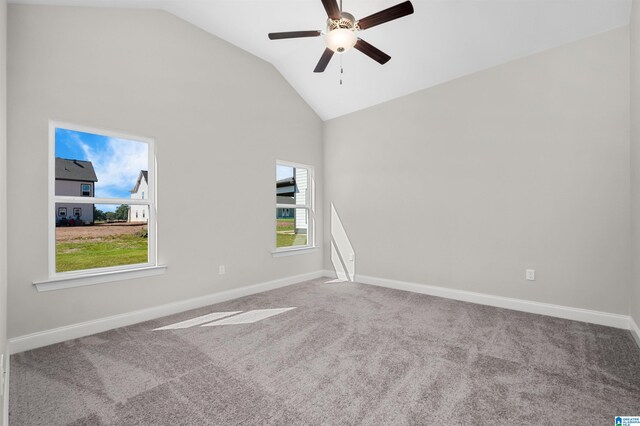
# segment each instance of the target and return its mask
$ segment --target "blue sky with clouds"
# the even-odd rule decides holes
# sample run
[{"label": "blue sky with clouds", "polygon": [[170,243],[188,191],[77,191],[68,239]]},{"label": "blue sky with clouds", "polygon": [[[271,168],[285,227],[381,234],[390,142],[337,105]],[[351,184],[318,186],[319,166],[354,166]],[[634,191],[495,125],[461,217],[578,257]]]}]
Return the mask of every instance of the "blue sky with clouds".
[{"label": "blue sky with clouds", "polygon": [[148,147],[146,143],[82,132],[60,128],[56,128],[55,155],[62,158],[91,161],[98,179],[95,185],[95,197],[112,198],[130,198],[130,191],[134,186],[141,170],[148,170]]},{"label": "blue sky with clouds", "polygon": [[279,180],[293,176],[293,167],[287,166],[277,165],[276,168],[276,180]]}]

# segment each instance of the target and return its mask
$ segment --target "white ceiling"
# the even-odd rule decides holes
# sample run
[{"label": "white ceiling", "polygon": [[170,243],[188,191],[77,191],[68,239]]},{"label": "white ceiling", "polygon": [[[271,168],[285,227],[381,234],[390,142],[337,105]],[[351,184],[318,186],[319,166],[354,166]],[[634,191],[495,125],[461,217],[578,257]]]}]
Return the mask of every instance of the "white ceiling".
[{"label": "white ceiling", "polygon": [[[312,73],[324,49],[323,37],[271,41],[266,37],[269,32],[324,29],[326,14],[320,0],[13,0],[12,3],[163,9],[273,64],[322,119],[326,120],[352,112],[502,63],[628,24],[632,0],[412,0],[415,14],[360,32],[359,36],[391,56],[387,64],[381,65],[354,49],[342,55],[335,55],[324,73]],[[358,19],[401,2],[402,0],[343,0],[343,10],[351,13]],[[343,86],[339,85],[340,59],[344,67]]]}]

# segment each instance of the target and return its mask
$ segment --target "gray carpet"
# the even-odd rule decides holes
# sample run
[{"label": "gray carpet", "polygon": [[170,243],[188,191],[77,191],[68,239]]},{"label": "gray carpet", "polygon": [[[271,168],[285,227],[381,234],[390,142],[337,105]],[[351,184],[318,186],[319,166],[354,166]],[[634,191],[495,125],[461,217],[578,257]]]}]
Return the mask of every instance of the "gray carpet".
[{"label": "gray carpet", "polygon": [[[640,351],[628,331],[353,283],[325,284],[325,280],[315,280],[11,356],[10,425],[284,425],[288,424],[373,425],[459,425],[540,425],[551,424],[611,425],[615,415],[640,415]],[[254,323],[153,331],[153,329],[209,313],[285,307],[297,308]]]}]

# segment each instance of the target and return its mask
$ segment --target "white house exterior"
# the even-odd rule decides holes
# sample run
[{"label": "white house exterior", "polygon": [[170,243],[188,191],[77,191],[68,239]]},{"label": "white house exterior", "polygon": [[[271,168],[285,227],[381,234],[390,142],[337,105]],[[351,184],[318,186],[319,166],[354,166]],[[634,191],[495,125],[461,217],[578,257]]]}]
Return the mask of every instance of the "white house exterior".
[{"label": "white house exterior", "polygon": [[[142,170],[139,175],[135,186],[131,191],[130,199],[148,199],[149,194],[148,191],[149,188],[148,183],[148,173],[146,170]],[[149,214],[149,207],[146,205],[130,205],[128,219],[129,222],[148,222]]]},{"label": "white house exterior", "polygon": [[[55,194],[59,196],[94,197],[95,184],[98,180],[91,162],[71,159],[55,158]],[[83,203],[76,202],[72,203],[56,203],[55,207],[56,221],[57,224],[68,224],[71,220],[85,224],[90,224],[94,222],[93,211],[94,204],[90,203]]]},{"label": "white house exterior", "polygon": [[[297,189],[295,193],[295,204],[301,206],[306,205],[309,195],[308,170],[303,168],[294,168],[294,176]],[[309,223],[308,213],[306,209],[296,209],[295,214],[295,229],[297,234],[300,233],[304,234],[308,233]]]}]

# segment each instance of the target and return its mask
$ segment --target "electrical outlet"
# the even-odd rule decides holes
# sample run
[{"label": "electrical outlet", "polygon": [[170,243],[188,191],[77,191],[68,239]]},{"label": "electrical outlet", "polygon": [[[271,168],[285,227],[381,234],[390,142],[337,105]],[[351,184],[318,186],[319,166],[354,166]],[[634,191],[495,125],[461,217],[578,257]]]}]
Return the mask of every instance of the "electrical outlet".
[{"label": "electrical outlet", "polygon": [[533,269],[527,269],[526,272],[526,280],[533,281],[535,281],[535,270]]},{"label": "electrical outlet", "polygon": [[226,272],[225,265],[219,265],[219,275],[224,275]]}]

